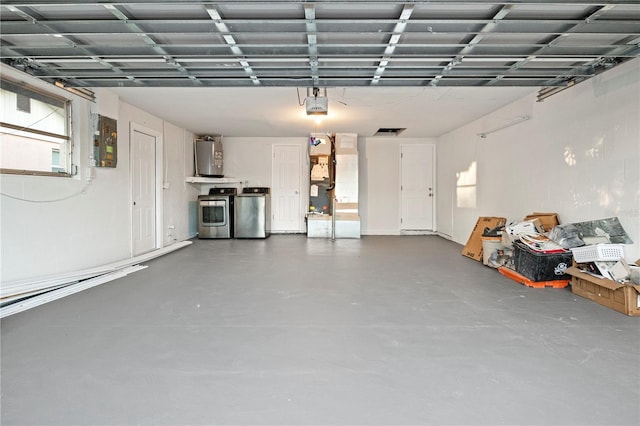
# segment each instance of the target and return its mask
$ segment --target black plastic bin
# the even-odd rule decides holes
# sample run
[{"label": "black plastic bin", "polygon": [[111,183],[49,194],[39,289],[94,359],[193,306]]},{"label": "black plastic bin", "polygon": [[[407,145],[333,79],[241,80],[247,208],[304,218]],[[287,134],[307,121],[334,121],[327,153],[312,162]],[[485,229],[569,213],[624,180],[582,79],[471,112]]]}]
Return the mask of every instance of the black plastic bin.
[{"label": "black plastic bin", "polygon": [[563,253],[545,253],[537,252],[531,249],[525,244],[517,240],[514,244],[514,265],[516,272],[535,282],[553,281],[560,280],[568,280],[572,277],[565,273],[566,269],[572,265],[572,254],[570,251]]}]

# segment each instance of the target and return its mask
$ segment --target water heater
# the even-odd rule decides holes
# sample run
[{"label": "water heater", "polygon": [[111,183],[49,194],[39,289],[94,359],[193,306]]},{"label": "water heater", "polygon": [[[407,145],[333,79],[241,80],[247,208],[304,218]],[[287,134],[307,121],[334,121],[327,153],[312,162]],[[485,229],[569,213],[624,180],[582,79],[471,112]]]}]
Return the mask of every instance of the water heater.
[{"label": "water heater", "polygon": [[195,172],[197,176],[210,177],[223,177],[223,151],[221,139],[221,136],[201,136],[194,140],[195,166]]}]

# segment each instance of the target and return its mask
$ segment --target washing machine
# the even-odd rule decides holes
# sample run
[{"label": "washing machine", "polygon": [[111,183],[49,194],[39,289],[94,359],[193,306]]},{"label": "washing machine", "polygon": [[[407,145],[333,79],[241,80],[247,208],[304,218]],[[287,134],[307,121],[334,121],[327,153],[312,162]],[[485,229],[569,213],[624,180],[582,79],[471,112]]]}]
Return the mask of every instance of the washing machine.
[{"label": "washing machine", "polygon": [[271,214],[270,205],[270,189],[267,187],[247,187],[236,197],[235,220],[235,238],[267,238],[270,234],[270,218]]}]

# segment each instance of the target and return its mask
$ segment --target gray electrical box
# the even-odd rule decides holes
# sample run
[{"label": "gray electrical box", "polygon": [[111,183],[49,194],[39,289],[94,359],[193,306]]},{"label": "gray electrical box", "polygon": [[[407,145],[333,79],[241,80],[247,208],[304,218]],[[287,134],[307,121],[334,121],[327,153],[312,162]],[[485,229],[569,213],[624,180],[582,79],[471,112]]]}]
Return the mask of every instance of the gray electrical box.
[{"label": "gray electrical box", "polygon": [[93,148],[93,154],[96,167],[106,167],[115,168],[117,164],[117,121],[114,119],[100,115],[98,115],[97,124],[97,128],[94,133]]}]

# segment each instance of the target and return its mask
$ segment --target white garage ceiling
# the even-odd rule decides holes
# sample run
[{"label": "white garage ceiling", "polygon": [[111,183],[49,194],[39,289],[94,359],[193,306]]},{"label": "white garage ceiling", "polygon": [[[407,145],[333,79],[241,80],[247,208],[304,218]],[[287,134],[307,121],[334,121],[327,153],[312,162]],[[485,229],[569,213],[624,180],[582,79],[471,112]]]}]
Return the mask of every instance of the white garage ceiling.
[{"label": "white garage ceiling", "polygon": [[329,88],[330,114],[323,125],[337,131],[347,130],[369,135],[379,127],[408,127],[403,136],[435,136],[443,133],[541,87],[570,87],[640,54],[640,3],[633,1],[435,1],[329,0],[307,1],[207,1],[185,0],[84,1],[4,0],[0,6],[2,28],[0,54],[3,62],[42,79],[69,87],[91,88],[112,87],[126,101],[195,132],[250,136],[308,133],[310,120],[295,115],[304,109],[298,105],[297,87],[303,98],[310,87]]},{"label": "white garage ceiling", "polygon": [[[407,128],[399,137],[435,137],[459,127],[533,91],[530,87],[511,88],[501,87],[496,88],[380,87],[376,88],[360,87],[328,88],[329,106],[328,116],[322,117],[307,116],[304,107],[299,105],[296,88],[266,88],[111,88],[126,102],[198,134],[222,134],[226,136],[266,137],[289,136],[304,136],[312,132],[351,132],[370,137],[380,128]],[[507,114],[505,121],[512,121],[514,116]]]}]

